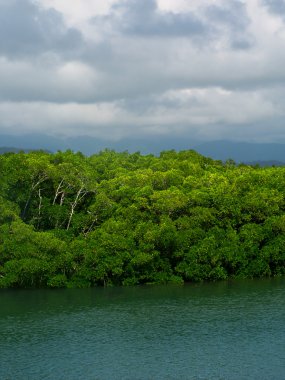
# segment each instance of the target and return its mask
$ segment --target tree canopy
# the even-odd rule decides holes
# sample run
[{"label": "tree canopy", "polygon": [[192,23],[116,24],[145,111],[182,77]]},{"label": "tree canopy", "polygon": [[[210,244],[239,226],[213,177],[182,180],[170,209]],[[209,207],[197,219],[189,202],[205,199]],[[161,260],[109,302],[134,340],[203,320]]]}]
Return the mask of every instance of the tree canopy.
[{"label": "tree canopy", "polygon": [[88,157],[69,151],[52,154],[43,151],[0,154],[0,287],[81,287],[101,285],[128,285],[210,280],[283,275],[285,271],[285,167],[262,168],[236,164],[230,160],[225,163],[204,157],[193,151],[164,151],[158,156],[106,150]]}]

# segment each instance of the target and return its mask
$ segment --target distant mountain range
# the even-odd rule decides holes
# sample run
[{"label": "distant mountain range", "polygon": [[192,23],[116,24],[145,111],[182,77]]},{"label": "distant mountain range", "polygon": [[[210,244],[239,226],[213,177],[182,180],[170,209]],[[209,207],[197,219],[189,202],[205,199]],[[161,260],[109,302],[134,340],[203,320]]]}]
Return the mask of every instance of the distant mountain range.
[{"label": "distant mountain range", "polygon": [[122,151],[127,150],[131,152],[139,151],[143,154],[158,154],[163,150],[180,150],[193,149],[205,156],[224,161],[231,159],[238,163],[247,163],[253,165],[259,164],[261,166],[278,166],[285,165],[285,144],[280,143],[258,143],[236,142],[222,140],[218,141],[204,142],[194,141],[187,138],[183,138],[175,137],[171,138],[167,137],[159,137],[151,139],[135,139],[130,138],[118,141],[109,141],[88,136],[61,138],[52,137],[38,134],[32,134],[19,136],[0,135],[0,152],[3,153],[9,151],[16,152],[20,150],[28,151],[41,149],[54,152],[58,150],[63,150],[70,149],[74,151],[80,151],[85,154],[90,155],[106,148]]},{"label": "distant mountain range", "polygon": [[20,151],[22,149],[11,147],[0,147],[0,154],[2,154],[11,152],[16,153]]},{"label": "distant mountain range", "polygon": [[244,162],[244,164],[248,165],[255,166],[257,165],[262,167],[275,166],[285,166],[285,162],[270,160],[268,161],[258,161],[248,162]]},{"label": "distant mountain range", "polygon": [[[11,147],[0,147],[0,154],[11,153],[17,153],[23,151],[26,153],[37,150],[35,149],[26,149]],[[46,149],[43,149],[44,151],[49,152],[51,153],[52,152]]]},{"label": "distant mountain range", "polygon": [[129,138],[118,141],[112,141],[88,136],[66,137],[60,137],[58,138],[41,134],[27,134],[22,136],[6,135],[0,135],[0,146],[11,147],[16,147],[22,149],[46,149],[52,151],[65,150],[70,149],[74,151],[80,151],[86,155],[90,155],[106,148],[118,151],[125,151],[134,152],[139,151],[143,154],[153,153],[154,154],[158,154],[163,150],[172,150],[170,149],[181,150],[192,149],[198,142],[186,138],[157,136],[150,139],[134,138]]},{"label": "distant mountain range", "polygon": [[228,159],[232,159],[238,163],[244,162],[253,164],[260,163],[272,162],[272,165],[281,164],[285,164],[285,144],[271,143],[252,143],[242,142],[220,141],[214,141],[210,142],[202,143],[193,148],[201,154],[215,159],[224,161]]}]

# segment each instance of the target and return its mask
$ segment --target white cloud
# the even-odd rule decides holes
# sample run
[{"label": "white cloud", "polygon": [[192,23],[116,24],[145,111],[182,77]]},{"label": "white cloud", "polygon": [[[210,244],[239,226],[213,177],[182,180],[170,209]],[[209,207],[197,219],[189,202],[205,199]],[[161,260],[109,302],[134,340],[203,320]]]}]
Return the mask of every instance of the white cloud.
[{"label": "white cloud", "polygon": [[38,5],[46,9],[54,9],[62,14],[64,18],[66,25],[77,28],[87,37],[91,39],[95,39],[100,38],[100,34],[98,34],[90,24],[89,21],[90,18],[96,16],[102,16],[108,14],[112,5],[117,1],[115,0],[72,0],[72,4],[69,0],[34,0]]},{"label": "white cloud", "polygon": [[[90,132],[92,136],[108,136],[108,128],[116,123],[121,112],[113,103],[107,104],[102,103],[98,104],[88,104],[66,103],[62,104],[43,102],[23,102],[19,103],[9,102],[2,102],[0,105],[0,116],[3,130],[6,134],[11,128],[19,133],[24,129],[27,132],[46,132],[52,135],[84,135]],[[117,137],[115,128],[112,132],[111,138]]]},{"label": "white cloud", "polygon": [[[42,132],[47,131],[51,134],[76,135],[89,135],[117,139],[135,136],[172,135],[195,134],[203,139],[228,137],[270,140],[285,138],[280,121],[284,116],[285,102],[285,53],[284,49],[285,29],[284,19],[278,16],[266,0],[234,1],[218,0],[161,0],[155,1],[127,0],[75,0],[71,2],[67,0],[14,0],[13,4],[0,2],[0,11],[4,5],[13,27],[2,25],[5,44],[0,45],[0,132]],[[17,13],[17,5],[20,1],[27,17],[20,28],[12,17]],[[21,29],[34,32],[21,36]],[[39,24],[34,22],[34,17],[39,17]]]},{"label": "white cloud", "polygon": [[193,133],[203,138],[208,138],[209,136],[222,138],[224,134],[232,135],[236,129],[259,121],[270,120],[275,116],[284,117],[285,111],[280,104],[273,103],[265,97],[257,93],[237,92],[226,91],[219,88],[209,89],[192,89],[167,92],[161,96],[152,98],[151,106],[146,107],[143,113],[137,113],[130,103],[122,102],[107,102],[87,104],[69,103],[60,104],[47,102],[0,102],[0,117],[3,131],[8,132],[11,128],[19,133],[23,129],[27,132],[47,132],[54,135],[88,135],[113,140],[127,138],[131,136],[145,137],[153,135],[169,135],[175,130],[175,135],[189,135]]}]

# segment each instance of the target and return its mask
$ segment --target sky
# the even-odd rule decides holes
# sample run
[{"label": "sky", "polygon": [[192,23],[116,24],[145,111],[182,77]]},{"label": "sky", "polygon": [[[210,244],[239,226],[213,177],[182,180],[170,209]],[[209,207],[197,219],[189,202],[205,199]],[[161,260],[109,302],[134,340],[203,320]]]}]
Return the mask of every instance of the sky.
[{"label": "sky", "polygon": [[256,142],[285,142],[285,0],[71,0],[0,0],[0,134],[46,134],[53,137],[74,138],[85,136],[112,141],[121,141],[125,139],[142,139],[146,141],[155,139],[190,138],[201,141],[224,140]]}]

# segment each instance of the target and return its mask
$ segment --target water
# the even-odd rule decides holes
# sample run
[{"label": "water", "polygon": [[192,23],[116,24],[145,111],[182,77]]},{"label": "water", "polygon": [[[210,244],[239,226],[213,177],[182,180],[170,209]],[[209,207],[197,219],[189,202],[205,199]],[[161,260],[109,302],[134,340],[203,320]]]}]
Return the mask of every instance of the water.
[{"label": "water", "polygon": [[82,379],[87,380],[138,379],[259,379],[285,379],[285,279],[271,280],[257,280],[196,285],[129,288],[60,290],[0,290],[0,380],[30,380]]}]

